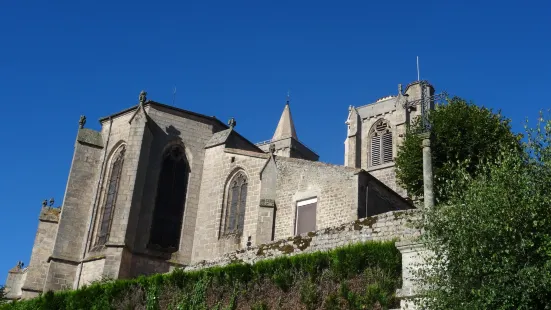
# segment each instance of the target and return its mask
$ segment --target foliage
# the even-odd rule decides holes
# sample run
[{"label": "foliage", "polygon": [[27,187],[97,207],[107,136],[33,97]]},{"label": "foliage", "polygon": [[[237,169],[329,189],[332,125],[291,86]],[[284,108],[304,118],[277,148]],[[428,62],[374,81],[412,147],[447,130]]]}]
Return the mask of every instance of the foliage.
[{"label": "foliage", "polygon": [[[479,164],[485,160],[493,160],[498,154],[501,146],[513,143],[518,143],[518,137],[511,132],[510,121],[499,114],[494,114],[492,110],[477,106],[458,97],[447,98],[447,104],[437,106],[429,114],[432,137],[431,145],[434,180],[435,197],[437,201],[445,202],[450,194],[443,185],[444,181],[454,178],[455,170],[458,163],[464,163],[470,176],[476,176]],[[421,131],[421,122],[418,117],[412,124],[406,132],[404,141],[398,151],[396,159],[396,175],[402,187],[413,197],[423,197],[423,189],[422,139],[418,135]]]},{"label": "foliage", "polygon": [[551,309],[551,191],[551,122],[541,117],[534,128],[527,128],[527,140],[523,145],[525,152],[518,154],[514,145],[509,148],[503,147],[496,159],[482,162],[477,168],[482,172],[473,177],[466,165],[460,165],[457,178],[446,184],[451,195],[449,201],[426,212],[424,242],[433,255],[427,258],[428,265],[419,272],[424,289],[423,294],[426,298],[419,301],[423,309]]},{"label": "foliage", "polygon": [[2,304],[6,301],[6,297],[5,286],[0,285],[0,304]]},{"label": "foliage", "polygon": [[[202,309],[240,309],[240,303],[248,309],[276,309],[293,296],[308,309],[321,309],[323,304],[332,302],[327,298],[328,293],[336,293],[336,301],[342,303],[344,299],[352,299],[350,309],[371,309],[375,305],[383,305],[387,308],[398,305],[394,293],[401,283],[401,255],[392,242],[366,242],[339,248],[331,251],[280,257],[275,259],[261,261],[253,265],[240,263],[188,272],[177,270],[169,274],[161,274],[129,280],[118,280],[92,284],[76,291],[48,292],[35,299],[16,302],[0,306],[1,310],[46,309],[159,309],[176,309],[181,310]],[[337,293],[339,285],[360,277],[362,285],[354,290],[348,290],[345,298]],[[330,290],[320,290],[321,285]]]}]

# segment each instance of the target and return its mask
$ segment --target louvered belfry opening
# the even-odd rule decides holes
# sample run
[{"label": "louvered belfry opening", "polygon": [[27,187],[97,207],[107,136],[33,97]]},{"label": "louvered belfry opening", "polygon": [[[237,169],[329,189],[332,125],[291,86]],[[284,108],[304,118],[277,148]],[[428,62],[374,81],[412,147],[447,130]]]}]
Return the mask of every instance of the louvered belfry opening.
[{"label": "louvered belfry opening", "polygon": [[179,247],[180,238],[183,222],[183,217],[184,213],[189,171],[183,148],[178,145],[174,145],[167,150],[164,155],[159,179],[155,207],[153,215],[153,220],[151,229],[149,245],[158,250],[171,251],[177,251]]},{"label": "louvered belfry opening", "polygon": [[124,159],[125,151],[125,146],[123,145],[116,153],[112,162],[111,169],[105,193],[105,201],[103,209],[102,208],[101,218],[97,234],[96,245],[104,245],[108,240],[117,197]]},{"label": "louvered belfry opening", "polygon": [[243,232],[244,220],[247,197],[247,186],[248,184],[246,175],[241,171],[237,172],[230,182],[227,195],[224,234],[240,234]]},{"label": "louvered belfry opening", "polygon": [[392,133],[389,125],[387,121],[381,119],[374,124],[370,132],[370,166],[375,166],[391,162],[393,161],[393,148]]}]

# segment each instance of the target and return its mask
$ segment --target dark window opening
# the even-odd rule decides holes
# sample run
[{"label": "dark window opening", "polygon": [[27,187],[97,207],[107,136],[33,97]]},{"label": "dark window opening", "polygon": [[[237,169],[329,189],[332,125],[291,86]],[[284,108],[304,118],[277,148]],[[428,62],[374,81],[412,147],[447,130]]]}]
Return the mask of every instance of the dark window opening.
[{"label": "dark window opening", "polygon": [[317,202],[317,198],[314,198],[303,201],[297,203],[296,222],[296,235],[298,235],[316,230],[316,224]]},{"label": "dark window opening", "polygon": [[359,189],[359,193],[358,214],[358,219],[361,219],[367,217],[368,211],[368,203],[369,199],[368,194],[368,187],[366,186],[360,186]]},{"label": "dark window opening", "polygon": [[111,227],[114,210],[116,202],[121,175],[125,152],[125,148],[123,145],[114,159],[111,169],[111,171],[107,185],[105,195],[105,202],[103,207],[99,224],[98,232],[96,241],[96,245],[104,245],[108,240]]},{"label": "dark window opening", "polygon": [[183,219],[189,171],[183,149],[179,146],[173,146],[164,155],[160,174],[158,184],[157,194],[153,216],[149,245],[158,250],[171,251],[177,251],[179,247],[180,237],[183,224]]},{"label": "dark window opening", "polygon": [[248,183],[245,174],[242,172],[238,172],[234,177],[230,183],[228,190],[226,207],[224,234],[240,234],[243,232],[244,220],[247,196],[247,187]]}]

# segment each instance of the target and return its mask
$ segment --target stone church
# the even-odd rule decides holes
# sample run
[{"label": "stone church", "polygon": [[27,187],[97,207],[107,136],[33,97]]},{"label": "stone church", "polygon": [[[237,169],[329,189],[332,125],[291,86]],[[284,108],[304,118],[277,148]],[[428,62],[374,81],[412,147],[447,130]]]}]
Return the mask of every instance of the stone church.
[{"label": "stone church", "polygon": [[57,208],[43,204],[34,245],[28,267],[19,264],[9,271],[6,283],[9,299],[32,298],[42,292],[76,288],[102,278],[130,278],[148,274],[169,272],[175,268],[188,266],[248,247],[347,223],[354,220],[390,211],[412,209],[412,205],[395,179],[394,159],[408,124],[421,113],[420,98],[433,96],[434,88],[425,81],[415,81],[403,89],[399,85],[397,94],[360,107],[349,106],[343,166],[320,162],[318,154],[299,140],[291,113],[291,106],[287,100],[272,139],[255,144],[236,131],[236,121],[232,118],[227,124],[213,117],[148,100],[145,92],[141,92],[137,105],[99,120],[102,128],[98,131],[85,128],[86,118],[81,117],[74,147],[74,152],[62,206]]}]

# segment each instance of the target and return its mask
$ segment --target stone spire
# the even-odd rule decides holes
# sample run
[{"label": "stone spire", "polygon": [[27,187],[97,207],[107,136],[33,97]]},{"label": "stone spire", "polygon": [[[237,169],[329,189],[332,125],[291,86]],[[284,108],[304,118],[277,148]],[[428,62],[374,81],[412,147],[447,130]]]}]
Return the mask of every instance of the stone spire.
[{"label": "stone spire", "polygon": [[272,141],[278,140],[291,137],[298,140],[291,114],[289,102],[289,95],[287,101],[277,127],[273,136]]}]

